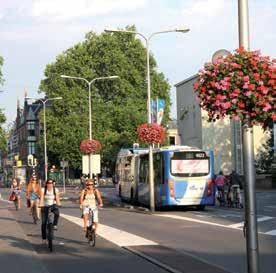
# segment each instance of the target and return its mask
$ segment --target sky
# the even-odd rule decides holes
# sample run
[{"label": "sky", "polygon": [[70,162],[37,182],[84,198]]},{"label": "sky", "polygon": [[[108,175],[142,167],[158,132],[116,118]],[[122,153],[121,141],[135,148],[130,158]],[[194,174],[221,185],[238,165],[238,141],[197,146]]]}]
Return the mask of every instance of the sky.
[{"label": "sky", "polygon": [[[16,117],[17,99],[22,106],[25,92],[32,97],[39,97],[38,90],[40,81],[44,78],[44,71],[47,64],[55,62],[56,57],[67,49],[84,40],[85,34],[90,31],[101,33],[106,28],[124,28],[128,25],[135,25],[138,31],[148,37],[152,33],[178,27],[187,27],[191,30],[186,33],[171,33],[156,35],[150,41],[150,50],[157,62],[158,70],[164,73],[171,86],[171,97],[172,101],[171,116],[176,118],[176,107],[175,84],[192,76],[207,62],[211,60],[213,53],[220,49],[225,49],[232,52],[239,47],[238,34],[238,0],[77,0],[0,0],[0,54],[4,59],[2,70],[5,81],[4,85],[0,87],[4,92],[0,93],[0,108],[4,110],[9,125]],[[262,54],[276,58],[276,0],[248,0],[249,14],[250,50],[261,50]]]}]

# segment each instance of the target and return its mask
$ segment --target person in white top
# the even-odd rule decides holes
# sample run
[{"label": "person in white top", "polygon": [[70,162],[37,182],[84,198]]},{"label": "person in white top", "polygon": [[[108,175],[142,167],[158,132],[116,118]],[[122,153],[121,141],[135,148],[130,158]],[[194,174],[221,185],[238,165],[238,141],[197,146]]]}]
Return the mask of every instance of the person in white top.
[{"label": "person in white top", "polygon": [[80,207],[82,210],[84,229],[84,231],[86,231],[88,222],[89,209],[93,209],[94,215],[95,231],[97,230],[98,224],[98,211],[97,206],[101,207],[103,206],[103,202],[102,200],[100,191],[96,188],[95,189],[94,180],[92,179],[88,179],[86,185],[86,189],[82,190],[80,197]]},{"label": "person in white top", "polygon": [[42,207],[41,213],[42,219],[41,227],[42,237],[42,241],[46,240],[46,227],[49,208],[54,214],[54,218],[53,227],[56,231],[59,217],[59,211],[58,206],[60,206],[61,205],[60,200],[60,196],[59,191],[53,184],[53,180],[49,178],[46,182],[45,186],[41,191],[40,207]]}]

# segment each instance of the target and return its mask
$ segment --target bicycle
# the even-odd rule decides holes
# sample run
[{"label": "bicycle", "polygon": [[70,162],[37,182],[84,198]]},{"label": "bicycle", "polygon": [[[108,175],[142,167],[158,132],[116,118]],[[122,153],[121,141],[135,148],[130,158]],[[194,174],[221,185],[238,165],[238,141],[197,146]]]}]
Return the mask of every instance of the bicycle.
[{"label": "bicycle", "polygon": [[31,209],[31,214],[33,219],[33,223],[36,224],[37,224],[39,219],[37,209],[37,205],[38,204],[34,203]]},{"label": "bicycle", "polygon": [[88,215],[89,224],[86,230],[86,237],[88,240],[89,245],[95,247],[96,243],[96,235],[95,228],[94,217],[94,213],[95,209],[89,208],[89,217]]},{"label": "bicycle", "polygon": [[[47,214],[46,229],[46,236],[48,243],[48,247],[51,253],[53,251],[53,247],[54,233],[54,217],[55,215],[53,211],[55,209],[56,205],[57,204],[54,204],[50,206],[47,206],[48,212],[47,210],[48,216]],[[44,208],[46,208],[45,206]]]},{"label": "bicycle", "polygon": [[243,206],[241,202],[240,186],[238,185],[232,185],[231,188],[231,206],[234,207],[239,208],[243,208]]},{"label": "bicycle", "polygon": [[219,203],[219,206],[225,206],[225,194],[224,187],[217,187],[217,199]]}]

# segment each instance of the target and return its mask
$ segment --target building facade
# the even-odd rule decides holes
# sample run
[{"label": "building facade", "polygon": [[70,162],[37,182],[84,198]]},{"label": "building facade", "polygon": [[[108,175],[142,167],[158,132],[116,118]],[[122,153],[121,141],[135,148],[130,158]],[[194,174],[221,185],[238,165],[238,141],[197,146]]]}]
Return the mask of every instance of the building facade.
[{"label": "building facade", "polygon": [[[31,170],[28,166],[27,158],[30,154],[37,158],[37,144],[39,140],[41,132],[39,120],[38,116],[41,109],[42,109],[42,105],[38,100],[33,103],[29,103],[25,96],[23,108],[20,107],[20,101],[17,102],[17,115],[15,120],[8,139],[8,154],[9,162],[12,162],[12,167],[19,169],[20,168],[25,169],[27,176]],[[14,168],[13,173],[16,171]]]},{"label": "building facade", "polygon": [[[204,149],[211,149],[214,151],[215,159],[215,171],[218,172],[221,170],[228,174],[233,170],[242,175],[243,173],[242,138],[242,130],[240,122],[233,121],[228,118],[214,122],[208,122],[208,117],[207,112],[201,109],[197,101],[196,96],[192,86],[197,79],[197,74],[187,79],[176,84],[177,114],[177,121],[181,144],[184,145],[195,146]],[[254,126],[253,130],[254,144],[254,152],[256,154],[261,145],[266,142],[268,135],[258,126]]]}]

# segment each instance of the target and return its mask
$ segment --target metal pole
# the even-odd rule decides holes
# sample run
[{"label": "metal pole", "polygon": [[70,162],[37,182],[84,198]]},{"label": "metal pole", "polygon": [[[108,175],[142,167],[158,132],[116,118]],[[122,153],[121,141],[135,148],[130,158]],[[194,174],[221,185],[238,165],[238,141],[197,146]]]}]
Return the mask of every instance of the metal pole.
[{"label": "metal pole", "polygon": [[[93,81],[92,81],[88,83],[89,87],[89,140],[92,140],[92,114],[91,97],[91,85]],[[89,177],[91,180],[92,176],[92,165],[91,167],[92,161],[92,155],[90,152],[89,157]]]},{"label": "metal pole", "polygon": [[[254,156],[253,131],[252,125],[247,123],[248,124],[243,124],[243,155],[244,163],[245,185],[245,220],[246,236],[247,258],[247,263],[248,273],[258,273],[259,271],[258,236],[257,232],[256,209],[256,202],[255,183],[256,179],[255,175]],[[244,47],[247,50],[249,50],[249,30],[248,7],[248,0],[239,0],[238,3],[239,31],[239,45]]]},{"label": "metal pole", "polygon": [[66,192],[65,185],[65,168],[63,165],[63,192],[65,193]]},{"label": "metal pole", "polygon": [[[151,144],[149,144],[149,183],[150,203],[150,208],[151,212],[154,212],[155,210],[155,205],[154,186],[154,175],[153,168],[154,170],[153,161],[153,145]],[[146,39],[145,37],[146,42],[147,56],[147,97],[148,123],[151,123],[151,89],[150,76],[149,49],[149,39]]]},{"label": "metal pole", "polygon": [[46,101],[42,101],[43,105],[43,111],[44,127],[44,158],[45,162],[44,166],[45,176],[45,182],[47,181],[48,177],[47,170],[48,172],[48,167],[47,152],[46,133],[46,109],[45,105],[47,100]]}]

